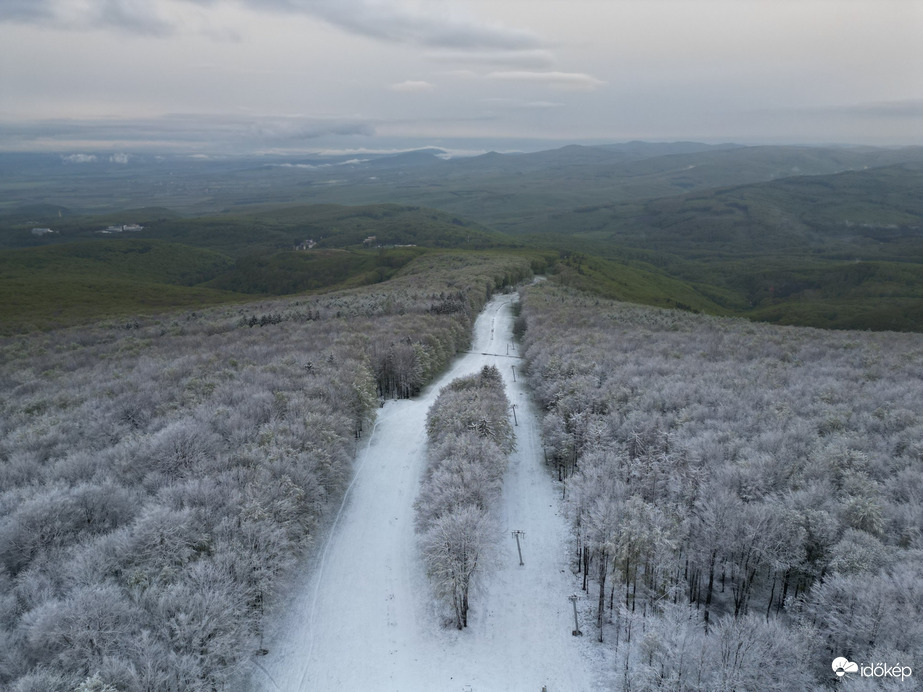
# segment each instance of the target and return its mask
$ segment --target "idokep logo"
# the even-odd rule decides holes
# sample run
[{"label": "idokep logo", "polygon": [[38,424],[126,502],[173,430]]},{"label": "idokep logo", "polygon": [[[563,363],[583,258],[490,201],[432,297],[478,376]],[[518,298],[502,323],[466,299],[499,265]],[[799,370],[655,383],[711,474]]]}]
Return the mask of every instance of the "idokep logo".
[{"label": "idokep logo", "polygon": [[832,661],[832,669],[838,677],[843,677],[848,673],[859,673],[861,677],[874,677],[878,678],[889,677],[904,679],[912,675],[912,668],[908,666],[898,665],[888,665],[881,663],[874,665],[864,665],[862,666],[843,657],[838,657]]},{"label": "idokep logo", "polygon": [[844,657],[838,657],[832,661],[832,668],[838,677],[842,677],[847,673],[854,673],[859,671],[858,664],[849,661]]}]

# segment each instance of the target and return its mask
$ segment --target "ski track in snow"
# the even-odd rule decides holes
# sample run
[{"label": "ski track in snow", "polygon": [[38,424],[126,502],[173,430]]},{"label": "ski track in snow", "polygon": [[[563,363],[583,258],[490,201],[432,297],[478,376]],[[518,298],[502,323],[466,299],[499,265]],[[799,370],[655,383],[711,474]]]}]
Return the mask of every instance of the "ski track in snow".
[{"label": "ski track in snow", "polygon": [[[250,688],[275,692],[488,691],[577,692],[602,688],[591,675],[586,643],[572,636],[573,612],[568,596],[577,588],[567,562],[568,529],[554,486],[543,465],[536,413],[521,380],[513,382],[513,369],[521,361],[494,354],[518,354],[512,338],[511,294],[493,298],[476,321],[473,351],[456,359],[450,369],[415,400],[389,401],[382,409],[365,446],[357,456],[354,475],[313,571],[305,574],[292,604],[268,646],[270,654],[256,663]],[[446,624],[447,610],[436,604],[419,555],[413,507],[426,461],[425,417],[441,388],[455,378],[476,372],[486,365],[496,365],[504,377],[510,402],[516,405],[516,443],[501,492],[499,558],[473,593],[468,629],[460,632]],[[513,530],[523,531],[522,547],[524,566],[520,566]]]}]

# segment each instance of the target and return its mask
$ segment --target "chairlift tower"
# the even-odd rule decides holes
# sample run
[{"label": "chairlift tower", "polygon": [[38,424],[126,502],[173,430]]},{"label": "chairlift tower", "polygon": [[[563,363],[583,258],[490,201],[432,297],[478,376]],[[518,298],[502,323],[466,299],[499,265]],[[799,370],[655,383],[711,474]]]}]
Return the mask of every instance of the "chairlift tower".
[{"label": "chairlift tower", "polygon": [[524,537],[525,534],[524,531],[519,530],[515,530],[511,532],[513,536],[516,540],[519,557],[519,563],[522,567],[524,564],[522,556],[520,541],[520,536]]},{"label": "chairlift tower", "polygon": [[579,627],[577,608],[578,594],[573,594],[567,598],[569,598],[573,605],[574,618],[575,622],[575,627],[571,634],[574,636],[582,636],[582,632]]}]

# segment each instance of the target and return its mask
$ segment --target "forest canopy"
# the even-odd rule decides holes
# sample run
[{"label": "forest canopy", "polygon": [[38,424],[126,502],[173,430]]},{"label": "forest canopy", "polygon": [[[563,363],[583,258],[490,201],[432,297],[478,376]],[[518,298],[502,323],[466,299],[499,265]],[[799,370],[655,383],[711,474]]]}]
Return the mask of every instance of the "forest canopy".
[{"label": "forest canopy", "polygon": [[[530,383],[544,412],[543,437],[547,458],[565,488],[574,535],[573,560],[593,601],[597,638],[608,642],[611,669],[640,689],[802,689],[830,681],[830,661],[839,656],[871,663],[889,661],[912,667],[923,649],[923,433],[923,338],[915,334],[844,332],[770,326],[611,302],[545,282],[524,289],[521,321]],[[770,678],[763,674],[766,660],[786,661]],[[755,652],[743,658],[727,656],[734,646]]]},{"label": "forest canopy", "polygon": [[331,509],[335,510],[351,476],[355,449],[384,398],[412,396],[470,343],[472,321],[493,291],[530,275],[530,263],[522,258],[467,254],[427,255],[405,268],[405,276],[374,288],[113,322],[0,340],[0,576],[0,687],[21,692],[71,692],[84,682],[87,689],[152,690],[210,690],[227,688],[247,661],[262,650],[265,623],[281,606],[293,565],[307,554]]}]

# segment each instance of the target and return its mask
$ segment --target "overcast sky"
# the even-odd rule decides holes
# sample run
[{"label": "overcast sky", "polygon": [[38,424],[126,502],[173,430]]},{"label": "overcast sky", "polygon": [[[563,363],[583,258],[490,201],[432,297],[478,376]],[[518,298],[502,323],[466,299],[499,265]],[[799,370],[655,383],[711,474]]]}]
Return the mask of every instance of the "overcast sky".
[{"label": "overcast sky", "polygon": [[440,145],[455,148],[538,148],[538,144],[643,139],[791,143],[923,144],[923,0],[0,0],[0,149],[123,150],[161,147],[196,150],[308,151]]}]

